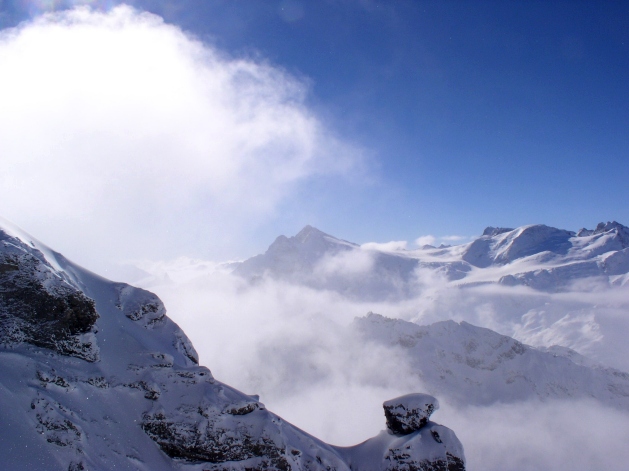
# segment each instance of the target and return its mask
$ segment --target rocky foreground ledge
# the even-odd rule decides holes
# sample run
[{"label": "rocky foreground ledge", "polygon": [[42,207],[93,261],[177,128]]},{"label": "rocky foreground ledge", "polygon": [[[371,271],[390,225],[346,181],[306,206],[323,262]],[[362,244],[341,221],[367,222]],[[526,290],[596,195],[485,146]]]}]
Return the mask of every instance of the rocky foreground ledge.
[{"label": "rocky foreground ledge", "polygon": [[205,471],[250,471],[257,470],[294,471],[368,471],[372,470],[427,471],[458,471],[464,469],[463,449],[453,431],[429,421],[431,413],[439,407],[435,397],[415,394],[384,402],[387,430],[357,446],[344,448],[331,446],[302,431],[267,410],[257,397],[246,395],[214,379],[208,369],[199,365],[196,352],[183,332],[167,316],[162,302],[153,294],[121,283],[113,283],[77,266],[23,232],[0,222],[0,434],[1,469],[39,471],[107,471],[111,470],[156,471],[176,470]]}]

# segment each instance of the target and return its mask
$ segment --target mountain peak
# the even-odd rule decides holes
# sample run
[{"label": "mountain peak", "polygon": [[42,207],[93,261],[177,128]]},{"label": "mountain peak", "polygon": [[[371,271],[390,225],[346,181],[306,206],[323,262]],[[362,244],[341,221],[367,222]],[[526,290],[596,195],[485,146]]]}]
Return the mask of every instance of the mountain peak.
[{"label": "mountain peak", "polygon": [[593,234],[598,234],[614,230],[619,231],[624,231],[629,232],[629,228],[615,221],[609,222],[604,223],[602,222],[598,224],[596,228],[593,232]]},{"label": "mountain peak", "polygon": [[296,240],[303,242],[312,237],[321,237],[325,236],[332,237],[327,234],[312,226],[306,225],[295,237]]},{"label": "mountain peak", "polygon": [[493,236],[508,232],[509,232],[515,229],[511,228],[496,227],[488,226],[483,232],[482,236]]}]

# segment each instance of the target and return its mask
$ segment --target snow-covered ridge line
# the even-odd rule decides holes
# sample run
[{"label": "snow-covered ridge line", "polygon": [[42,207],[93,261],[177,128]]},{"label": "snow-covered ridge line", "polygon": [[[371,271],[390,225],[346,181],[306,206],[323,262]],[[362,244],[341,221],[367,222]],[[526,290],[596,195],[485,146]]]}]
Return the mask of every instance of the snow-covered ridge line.
[{"label": "snow-covered ridge line", "polygon": [[629,228],[615,222],[601,223],[593,230],[582,229],[576,233],[543,225],[529,225],[514,229],[488,227],[481,236],[469,243],[457,246],[411,250],[380,250],[376,247],[365,248],[333,237],[308,225],[294,237],[279,236],[266,252],[235,265],[234,273],[249,279],[271,277],[317,288],[339,291],[345,295],[359,299],[381,300],[414,297],[421,291],[422,277],[440,278],[443,282],[459,285],[485,283],[495,283],[507,286],[525,286],[538,290],[554,292],[566,289],[577,280],[592,278],[610,285],[623,284],[623,276],[629,273]]},{"label": "snow-covered ridge line", "polygon": [[533,400],[539,400],[593,398],[608,406],[629,411],[629,373],[600,365],[567,348],[557,347],[536,349],[486,328],[478,327],[465,322],[444,321],[422,326],[399,319],[392,319],[370,312],[366,317],[356,318],[353,325],[363,341],[399,349],[404,353],[412,369],[421,379],[428,392],[458,404],[486,405]]},{"label": "snow-covered ridge line", "polygon": [[350,471],[352,462],[369,462],[373,471],[406,469],[455,471],[464,470],[463,448],[452,430],[420,418],[421,425],[403,433],[390,430],[356,447],[336,448],[316,439],[268,411],[257,397],[246,395],[214,379],[208,369],[199,365],[196,351],[182,330],[168,318],[163,303],[151,292],[120,283],[111,282],[79,267],[16,228],[0,226],[0,423],[0,451],[4,468],[54,471],[103,470],[115,469],[152,471],[169,470],[325,470]]}]

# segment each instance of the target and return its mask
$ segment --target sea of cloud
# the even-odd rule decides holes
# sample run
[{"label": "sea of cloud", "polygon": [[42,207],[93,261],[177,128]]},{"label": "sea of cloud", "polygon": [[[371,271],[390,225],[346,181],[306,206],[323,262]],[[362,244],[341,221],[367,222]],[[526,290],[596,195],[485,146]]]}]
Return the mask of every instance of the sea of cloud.
[{"label": "sea of cloud", "polygon": [[[599,312],[591,304],[615,292],[591,293],[534,294],[528,291],[512,288],[510,292],[481,288],[466,290],[447,287],[438,276],[432,286],[428,272],[417,278],[422,284],[422,297],[391,302],[368,302],[348,298],[329,290],[315,289],[266,278],[251,283],[230,274],[225,266],[181,259],[169,265],[165,262],[140,264],[144,271],[153,275],[141,283],[154,291],[165,301],[170,315],[190,336],[200,355],[201,363],[210,367],[216,378],[250,394],[258,394],[267,407],[301,428],[330,443],[345,446],[361,442],[385,428],[382,401],[405,393],[427,391],[401,349],[366,341],[352,329],[352,320],[374,310],[385,315],[428,323],[449,318],[516,330],[516,323],[507,324],[508,313],[514,317],[537,307],[542,320],[547,321],[541,310],[564,312],[564,320],[554,327],[558,334],[538,338],[539,345],[581,333],[584,345],[602,344],[603,337],[589,335],[593,319],[585,318],[573,329],[565,318],[588,307],[598,313],[594,323],[604,324],[620,314],[615,310]],[[483,407],[455,404],[441,397],[442,406],[433,419],[453,429],[464,444],[470,470],[593,469],[599,467],[616,470],[624,469],[629,455],[623,444],[629,437],[629,414],[594,401],[578,400],[529,401]],[[537,328],[531,338],[541,334],[541,328]]]}]

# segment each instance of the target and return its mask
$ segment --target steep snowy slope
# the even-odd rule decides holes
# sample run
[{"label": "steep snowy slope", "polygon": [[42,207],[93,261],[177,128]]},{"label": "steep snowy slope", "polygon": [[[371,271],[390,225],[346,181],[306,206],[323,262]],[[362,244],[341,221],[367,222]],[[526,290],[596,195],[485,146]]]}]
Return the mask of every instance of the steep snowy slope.
[{"label": "steep snowy slope", "polygon": [[[204,470],[350,470],[347,455],[307,434],[265,409],[256,396],[249,396],[215,380],[208,369],[198,365],[198,356],[186,336],[167,316],[162,303],[153,293],[124,284],[111,282],[78,267],[6,222],[0,229],[0,443],[3,470],[140,470],[153,471],[177,469]],[[428,429],[415,430],[402,441],[419,452],[414,454],[416,469],[464,469],[462,447],[452,432],[429,422]],[[391,457],[380,469],[407,469],[391,430],[391,440],[377,443],[368,453]],[[423,454],[424,435],[437,426],[442,437]]]},{"label": "steep snowy slope", "polygon": [[486,405],[531,400],[594,398],[604,404],[629,411],[629,374],[595,364],[571,350],[557,347],[543,350],[536,349],[490,330],[472,325],[465,322],[444,321],[424,326],[371,313],[365,317],[357,318],[353,324],[365,341],[397,348],[404,352],[410,365],[428,391],[459,404],[474,405]]}]

